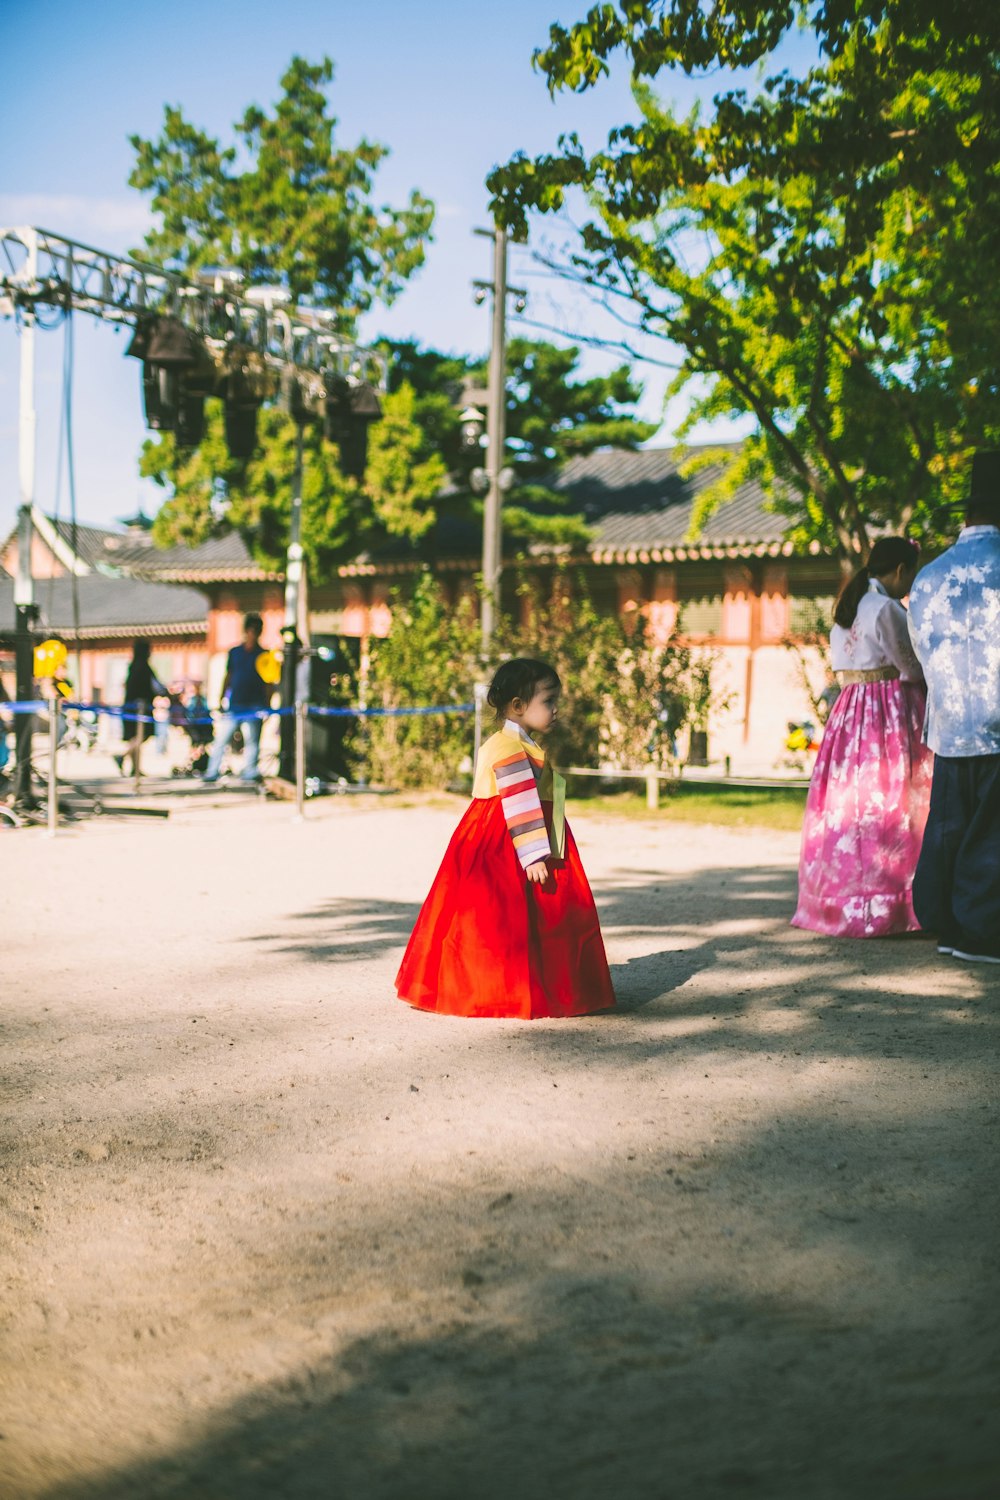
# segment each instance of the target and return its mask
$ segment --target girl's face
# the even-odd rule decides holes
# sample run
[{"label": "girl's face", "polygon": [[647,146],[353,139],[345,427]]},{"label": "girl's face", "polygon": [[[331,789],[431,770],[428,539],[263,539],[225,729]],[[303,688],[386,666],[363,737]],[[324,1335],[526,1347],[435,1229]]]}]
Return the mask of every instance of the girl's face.
[{"label": "girl's face", "polygon": [[539,685],[530,700],[526,702],[518,697],[511,701],[507,715],[527,730],[537,733],[544,733],[549,730],[558,713],[560,690],[556,684],[550,682]]}]

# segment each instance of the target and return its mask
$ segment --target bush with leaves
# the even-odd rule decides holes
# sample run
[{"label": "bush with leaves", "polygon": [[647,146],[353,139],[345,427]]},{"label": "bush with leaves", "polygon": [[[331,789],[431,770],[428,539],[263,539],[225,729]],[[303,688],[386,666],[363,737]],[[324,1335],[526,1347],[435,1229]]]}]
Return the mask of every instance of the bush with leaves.
[{"label": "bush with leaves", "polygon": [[[478,672],[479,625],[472,601],[449,607],[430,572],[420,573],[408,598],[396,598],[390,634],[372,645],[368,692],[370,706],[386,708],[471,703]],[[473,723],[471,714],[445,714],[397,718],[376,718],[368,721],[368,759],[370,780],[396,787],[446,787],[454,781],[462,764],[472,753]]]},{"label": "bush with leaves", "polygon": [[[716,653],[689,648],[676,635],[661,643],[653,640],[641,615],[632,622],[599,614],[578,576],[568,572],[557,579],[549,601],[532,609],[529,624],[516,624],[506,615],[498,622],[496,658],[527,654],[551,663],[563,683],[560,713],[546,742],[556,764],[636,770],[651,763],[664,770],[676,762],[676,738],[686,727],[702,727],[710,714],[727,706],[725,697],[713,691],[712,674]],[[369,701],[383,707],[472,702],[475,682],[483,673],[478,657],[479,625],[470,600],[453,610],[446,605],[431,574],[421,574],[408,600],[398,602],[390,635],[373,650]],[[370,721],[370,771],[372,779],[396,786],[446,786],[453,783],[471,753],[471,717],[445,715]]]}]

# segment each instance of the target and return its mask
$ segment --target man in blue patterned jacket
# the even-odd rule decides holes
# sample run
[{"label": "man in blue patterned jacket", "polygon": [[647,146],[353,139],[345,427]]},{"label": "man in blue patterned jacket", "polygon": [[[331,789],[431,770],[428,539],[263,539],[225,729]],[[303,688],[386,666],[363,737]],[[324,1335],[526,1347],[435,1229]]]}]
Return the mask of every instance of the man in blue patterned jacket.
[{"label": "man in blue patterned jacket", "polygon": [[909,597],[909,630],[927,681],[928,698],[925,738],[935,757],[930,811],[913,886],[913,908],[922,927],[938,935],[940,952],[970,961],[1000,964],[1000,452],[980,452],[974,457],[966,523],[955,545],[919,573]]}]

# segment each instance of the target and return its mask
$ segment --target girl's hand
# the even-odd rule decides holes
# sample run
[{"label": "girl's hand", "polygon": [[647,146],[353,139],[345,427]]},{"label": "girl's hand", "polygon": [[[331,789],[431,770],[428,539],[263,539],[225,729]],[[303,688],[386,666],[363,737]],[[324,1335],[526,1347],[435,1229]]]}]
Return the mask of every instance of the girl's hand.
[{"label": "girl's hand", "polygon": [[541,884],[545,882],[548,876],[548,869],[546,860],[540,860],[526,867],[525,873],[529,882]]}]

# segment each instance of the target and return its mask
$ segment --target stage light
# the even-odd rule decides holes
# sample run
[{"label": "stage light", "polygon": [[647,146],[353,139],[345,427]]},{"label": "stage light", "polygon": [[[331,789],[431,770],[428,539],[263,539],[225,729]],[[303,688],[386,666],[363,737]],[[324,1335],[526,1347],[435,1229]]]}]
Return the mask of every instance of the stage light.
[{"label": "stage light", "polygon": [[213,392],[216,382],[215,367],[205,343],[199,335],[173,316],[158,316],[139,322],[126,353],[143,361],[143,395],[146,423],[153,430],[174,432],[179,446],[195,447],[204,436],[204,397]]},{"label": "stage light", "polygon": [[359,481],[363,479],[367,461],[368,430],[370,425],[381,418],[382,411],[375,388],[366,381],[351,387],[348,400],[349,412],[343,436],[339,444],[341,467],[346,475]]}]

